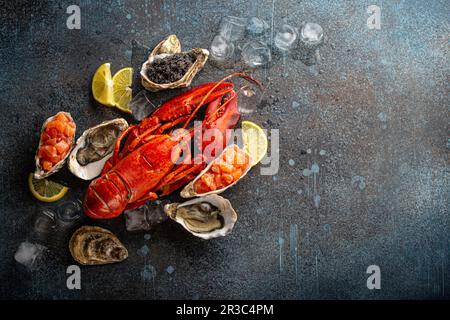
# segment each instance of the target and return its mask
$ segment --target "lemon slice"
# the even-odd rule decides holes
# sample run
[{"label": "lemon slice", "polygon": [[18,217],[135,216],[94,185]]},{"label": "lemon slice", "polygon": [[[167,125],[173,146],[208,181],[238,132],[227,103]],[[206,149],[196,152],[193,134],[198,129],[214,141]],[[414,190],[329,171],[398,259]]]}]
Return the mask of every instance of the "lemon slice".
[{"label": "lemon slice", "polygon": [[111,75],[110,63],[104,63],[97,69],[93,77],[92,82],[92,91],[94,99],[100,103],[106,106],[110,106],[110,107],[114,106],[113,93],[113,84],[112,80]]},{"label": "lemon slice", "polygon": [[120,110],[128,113],[132,113],[128,105],[132,97],[132,90],[130,87],[132,83],[133,69],[129,67],[120,70],[115,73],[112,79],[113,85],[113,93],[114,105]]},{"label": "lemon slice", "polygon": [[253,166],[260,162],[267,152],[268,144],[267,137],[262,128],[256,124],[250,121],[242,121],[241,127],[242,129],[243,146],[245,151],[250,154],[253,160]]},{"label": "lemon slice", "polygon": [[35,179],[33,174],[30,172],[28,183],[30,190],[34,197],[41,201],[46,202],[54,202],[60,199],[68,192],[69,188],[66,187],[58,183],[45,179]]}]

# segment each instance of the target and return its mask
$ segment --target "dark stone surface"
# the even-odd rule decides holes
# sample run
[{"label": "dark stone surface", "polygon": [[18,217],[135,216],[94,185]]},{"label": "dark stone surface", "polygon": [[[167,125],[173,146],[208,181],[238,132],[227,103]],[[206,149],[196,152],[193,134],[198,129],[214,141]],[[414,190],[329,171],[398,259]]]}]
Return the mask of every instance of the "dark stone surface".
[{"label": "dark stone surface", "polygon": [[[368,30],[366,9],[373,1],[139,1],[78,1],[82,17],[81,30],[68,30],[66,25],[68,1],[43,2],[0,1],[1,34],[0,51],[1,159],[0,298],[90,299],[249,298],[298,299],[324,298],[355,299],[406,298],[450,298],[449,248],[450,242],[448,147],[448,15],[449,1],[383,1],[381,30]],[[147,53],[133,45],[133,39],[150,48],[169,33],[176,33],[186,49],[209,46],[222,15],[239,15],[263,17],[275,31],[283,22],[298,26],[304,21],[317,22],[324,27],[328,39],[321,51],[321,65],[306,67],[293,54],[284,59],[275,54],[272,64],[253,73],[267,86],[267,93],[256,113],[246,117],[268,128],[280,129],[280,170],[276,176],[260,176],[258,166],[234,188],[225,192],[240,216],[232,235],[205,242],[193,237],[171,221],[167,221],[148,236],[143,233],[128,234],[122,219],[94,223],[114,231],[130,251],[129,259],[120,264],[82,268],[82,291],[66,289],[66,267],[73,263],[63,240],[60,244],[61,252],[55,260],[34,272],[28,272],[12,259],[18,245],[30,235],[30,217],[40,205],[27,190],[27,174],[34,169],[33,159],[42,122],[60,110],[70,111],[78,126],[77,134],[101,121],[124,115],[94,103],[90,93],[90,82],[95,69],[103,62],[110,61],[114,71],[131,64],[137,68]],[[368,290],[366,268],[373,264],[379,265],[382,273],[382,290]],[[193,84],[219,79],[232,70],[220,70],[208,63]],[[87,185],[66,173],[65,178],[71,187],[69,199],[81,198]],[[177,92],[166,92],[153,95],[155,102],[164,101]],[[304,170],[314,166],[320,170],[315,176],[304,177]]]}]

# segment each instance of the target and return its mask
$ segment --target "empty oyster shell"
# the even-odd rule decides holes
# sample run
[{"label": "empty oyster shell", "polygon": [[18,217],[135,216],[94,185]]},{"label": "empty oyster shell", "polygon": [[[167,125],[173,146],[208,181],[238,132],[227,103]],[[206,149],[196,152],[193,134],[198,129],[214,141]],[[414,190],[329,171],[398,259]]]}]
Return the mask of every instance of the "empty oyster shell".
[{"label": "empty oyster shell", "polygon": [[85,180],[90,180],[98,176],[101,172],[105,163],[112,155],[115,143],[120,134],[129,126],[125,119],[119,118],[103,122],[98,125],[86,130],[77,141],[75,146],[70,155],[68,162],[69,170],[76,176]]},{"label": "empty oyster shell", "polygon": [[237,215],[235,211],[232,207],[230,201],[218,195],[209,195],[207,196],[193,199],[183,203],[174,203],[165,205],[164,210],[169,217],[180,224],[193,235],[205,239],[209,239],[224,236],[231,232],[237,219]]},{"label": "empty oyster shell", "polygon": [[[249,171],[252,167],[253,161],[251,157],[247,152],[240,148],[235,144],[231,144],[225,148],[219,156],[208,164],[208,165],[203,171],[198,174],[198,176],[187,185],[183,188],[180,194],[182,198],[189,198],[197,196],[204,196],[212,194],[217,194],[221,193],[234,185],[244,177]],[[245,153],[247,157],[248,161],[246,166],[244,170],[238,179],[222,188],[221,188],[207,192],[197,192],[195,187],[196,183],[205,173],[209,172],[212,166],[218,163],[223,156],[229,149],[236,149],[240,152]]]},{"label": "empty oyster shell", "polygon": [[[36,168],[34,175],[35,179],[41,179],[49,176],[54,173],[55,173],[61,169],[70,153],[70,151],[73,145],[75,134],[76,125],[71,116],[70,113],[61,111],[55,115],[50,117],[46,120],[42,126],[40,140],[38,148],[36,152],[35,158]],[[40,149],[43,145],[43,135],[47,133],[45,131],[48,124],[52,121],[57,118],[59,114],[64,114],[71,123],[73,123],[74,128],[71,136],[67,136],[68,141],[66,141],[69,145],[68,149],[65,153],[64,157],[49,170],[48,171],[44,170],[41,166],[39,154]],[[59,131],[58,135],[62,133]],[[54,140],[53,138],[48,140]]]},{"label": "empty oyster shell", "polygon": [[128,251],[113,233],[108,230],[99,227],[89,226],[84,226],[75,231],[70,240],[69,247],[71,254],[77,262],[83,265],[97,265],[115,263],[125,260],[128,256]]},{"label": "empty oyster shell", "polygon": [[149,79],[147,72],[154,60],[164,58],[170,55],[181,52],[181,44],[176,35],[171,35],[159,43],[152,51],[147,61],[143,64],[140,72],[142,85],[147,89],[154,92],[167,89],[171,89],[189,86],[195,76],[203,67],[207,60],[210,52],[206,49],[196,48],[184,53],[192,55],[196,58],[193,64],[189,68],[182,78],[174,82],[168,83],[156,83]]}]

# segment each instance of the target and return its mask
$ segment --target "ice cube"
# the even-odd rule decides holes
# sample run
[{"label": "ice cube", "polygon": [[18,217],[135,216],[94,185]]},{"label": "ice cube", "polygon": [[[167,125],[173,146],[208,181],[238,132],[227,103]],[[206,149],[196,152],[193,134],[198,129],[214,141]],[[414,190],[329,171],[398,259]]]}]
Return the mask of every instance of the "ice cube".
[{"label": "ice cube", "polygon": [[232,42],[242,39],[245,33],[247,21],[245,18],[243,18],[232,16],[227,16],[222,18],[219,28],[219,35],[223,36],[226,39]]},{"label": "ice cube", "polygon": [[77,200],[78,201],[68,201],[61,203],[58,207],[56,211],[56,219],[61,221],[67,224],[71,224],[80,219],[83,217],[83,212],[81,209],[81,201]]},{"label": "ice cube", "polygon": [[274,43],[277,48],[283,51],[287,51],[293,48],[295,43],[297,39],[297,30],[293,27],[289,25],[285,24],[284,24],[276,35],[274,39]]},{"label": "ice cube", "polygon": [[315,23],[303,23],[300,33],[300,48],[297,53],[298,59],[302,61],[305,65],[310,66],[317,64],[320,60],[320,55],[318,49],[323,42],[324,37],[323,30],[321,26]]},{"label": "ice cube", "polygon": [[257,94],[256,91],[250,88],[246,88],[242,90],[242,95],[239,102],[238,107],[240,113],[245,114],[250,114],[256,111],[257,107],[257,106],[261,101],[262,96],[261,94]]},{"label": "ice cube", "polygon": [[231,41],[220,35],[216,35],[218,36],[215,36],[211,44],[210,49],[211,57],[216,60],[219,61],[223,61],[232,57],[234,53],[234,45]]},{"label": "ice cube", "polygon": [[125,211],[124,214],[126,226],[127,231],[150,230],[150,227],[146,219],[145,209],[143,205],[141,207],[134,209]]},{"label": "ice cube", "polygon": [[22,242],[19,246],[14,256],[15,260],[26,267],[30,270],[35,270],[39,268],[39,261],[42,260],[44,254],[47,249],[45,246],[36,243]]},{"label": "ice cube", "polygon": [[269,28],[269,26],[266,21],[257,17],[253,17],[248,20],[247,27],[247,31],[250,35],[255,36],[261,35],[265,33]]},{"label": "ice cube", "polygon": [[84,219],[84,214],[81,208],[81,203],[80,199],[75,201],[66,201],[60,204],[56,209],[56,213],[55,217],[56,223],[55,236],[60,237],[64,236],[67,231],[68,230],[80,224]]},{"label": "ice cube", "polygon": [[137,208],[125,211],[124,213],[126,226],[127,231],[136,231],[143,230],[148,231],[168,218],[164,212],[163,207],[166,202],[163,202],[157,205],[148,201],[147,203]]},{"label": "ice cube", "polygon": [[302,26],[300,34],[300,38],[302,42],[311,45],[317,45],[321,43],[323,39],[323,30],[321,26],[315,23],[306,23]]},{"label": "ice cube", "polygon": [[258,40],[251,40],[244,45],[241,52],[244,62],[250,67],[256,67],[264,65],[271,61],[271,52],[267,45],[263,42]]},{"label": "ice cube", "polygon": [[148,96],[148,94],[145,90],[141,90],[141,91],[137,93],[129,103],[128,106],[131,109],[133,117],[138,121],[140,121],[146,117],[156,109],[156,107],[151,101]]},{"label": "ice cube", "polygon": [[56,226],[55,218],[55,214],[51,211],[47,209],[39,209],[37,213],[35,214],[33,224],[32,234],[32,238],[41,242],[47,243],[53,237]]}]

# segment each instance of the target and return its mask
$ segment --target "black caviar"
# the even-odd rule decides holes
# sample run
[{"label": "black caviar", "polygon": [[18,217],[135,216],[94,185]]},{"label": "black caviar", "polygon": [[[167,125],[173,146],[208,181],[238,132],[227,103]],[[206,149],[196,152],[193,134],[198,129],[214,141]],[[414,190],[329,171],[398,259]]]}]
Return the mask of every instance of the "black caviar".
[{"label": "black caviar", "polygon": [[188,53],[178,53],[159,59],[155,59],[152,63],[147,70],[147,77],[153,82],[161,84],[171,83],[180,80],[186,73],[195,61],[196,59],[195,55]]}]

